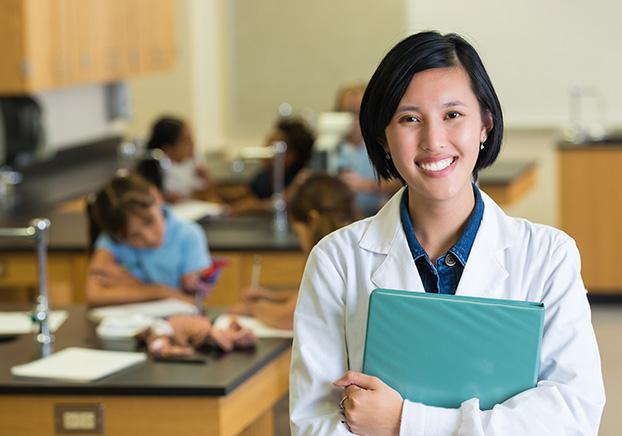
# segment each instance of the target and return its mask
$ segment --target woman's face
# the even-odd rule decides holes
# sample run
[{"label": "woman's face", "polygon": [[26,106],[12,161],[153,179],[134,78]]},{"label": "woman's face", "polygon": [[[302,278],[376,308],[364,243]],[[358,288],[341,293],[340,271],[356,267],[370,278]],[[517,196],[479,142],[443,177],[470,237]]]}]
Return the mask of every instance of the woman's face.
[{"label": "woman's face", "polygon": [[469,77],[464,69],[459,66],[454,67],[429,69],[415,74],[400,102],[395,113],[385,131],[387,147],[396,168],[414,195],[437,201],[450,200],[461,194],[472,195],[470,188],[472,174],[480,149],[480,144],[486,140],[488,131],[492,128],[491,117],[483,121],[479,104],[475,95],[471,89]]}]

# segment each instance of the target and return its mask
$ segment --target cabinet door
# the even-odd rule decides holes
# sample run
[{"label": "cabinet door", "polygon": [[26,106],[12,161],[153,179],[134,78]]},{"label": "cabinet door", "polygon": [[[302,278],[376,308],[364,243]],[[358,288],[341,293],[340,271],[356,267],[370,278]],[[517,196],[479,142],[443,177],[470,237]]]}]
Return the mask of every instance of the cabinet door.
[{"label": "cabinet door", "polygon": [[622,239],[622,202],[622,185],[615,179],[622,164],[622,144],[614,146],[567,149],[559,151],[561,228],[576,240],[581,257],[581,272],[585,285],[591,294],[620,294],[622,290],[622,269],[619,265],[618,255]]},{"label": "cabinet door", "polygon": [[0,89],[3,93],[14,92],[24,87],[28,71],[26,70],[30,68],[29,61],[25,56],[26,45],[24,23],[25,8],[22,2],[18,0],[5,0],[2,4],[2,12],[0,15],[0,47],[3,54],[3,60],[0,64]]},{"label": "cabinet door", "polygon": [[175,2],[172,0],[158,0],[153,3],[153,9],[151,15],[151,22],[152,22],[149,45],[150,49],[146,48],[150,70],[155,71],[174,67],[176,52],[176,46],[175,15],[176,17]]},{"label": "cabinet door", "polygon": [[169,68],[174,65],[176,44],[175,25],[175,3],[171,0],[127,0],[128,50],[130,73],[134,74],[151,72]]},{"label": "cabinet door", "polygon": [[54,45],[55,19],[53,12],[55,6],[53,0],[27,0],[23,2],[24,12],[21,24],[24,30],[23,63],[23,70],[25,78],[22,89],[43,89],[50,88],[55,85],[54,62],[56,54],[53,49]]},{"label": "cabinet door", "polygon": [[[12,253],[2,252],[0,256],[0,301],[23,302],[34,302],[38,286],[37,267],[37,260],[35,254],[23,253]],[[48,257],[48,293],[51,306],[68,304],[78,301],[83,301],[85,273],[84,274],[85,264],[82,260],[87,257],[83,255],[76,255],[65,253],[50,253]]]},{"label": "cabinet door", "polygon": [[127,76],[129,69],[127,51],[127,27],[126,23],[128,6],[126,0],[97,0],[93,6],[95,15],[93,52],[94,76],[96,81],[105,82],[121,80]]}]

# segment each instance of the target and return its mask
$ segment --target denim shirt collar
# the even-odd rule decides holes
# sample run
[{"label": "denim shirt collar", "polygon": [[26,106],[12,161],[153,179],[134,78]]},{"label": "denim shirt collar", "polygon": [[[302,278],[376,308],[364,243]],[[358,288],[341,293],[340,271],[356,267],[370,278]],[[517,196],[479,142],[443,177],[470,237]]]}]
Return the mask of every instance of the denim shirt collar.
[{"label": "denim shirt collar", "polygon": [[[449,249],[458,259],[464,268],[465,266],[475,238],[483,216],[484,209],[484,205],[479,188],[474,184],[472,184],[475,198],[475,203],[474,208],[467,222],[465,229],[457,242]],[[412,223],[409,212],[408,203],[408,189],[405,189],[400,205],[400,215],[403,227],[412,256],[415,261],[423,256],[427,256],[425,251],[417,239]]]}]

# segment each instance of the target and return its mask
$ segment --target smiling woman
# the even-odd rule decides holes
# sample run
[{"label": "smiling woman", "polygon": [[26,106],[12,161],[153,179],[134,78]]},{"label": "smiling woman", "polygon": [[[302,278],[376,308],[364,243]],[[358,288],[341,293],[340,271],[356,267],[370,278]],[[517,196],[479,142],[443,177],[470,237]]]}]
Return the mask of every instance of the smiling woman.
[{"label": "smiling woman", "polygon": [[[477,52],[459,35],[424,32],[409,37],[397,44],[382,60],[365,91],[360,114],[361,127],[369,155],[381,179],[398,178],[406,184],[376,216],[341,229],[320,241],[310,253],[302,281],[294,321],[294,340],[290,384],[292,434],[330,435],[355,433],[365,435],[395,434],[474,435],[597,435],[604,399],[599,355],[590,319],[590,310],[580,272],[579,256],[574,240],[559,230],[509,217],[476,185],[478,171],[496,161],[503,134],[503,116],[494,88]],[[361,374],[370,292],[379,288],[541,302],[546,306],[537,385],[509,398],[489,410],[481,410],[478,398],[465,398],[458,408],[434,407],[404,398],[379,378]],[[447,375],[459,377],[461,361],[456,361],[456,374]],[[432,340],[444,340],[431,331]],[[381,326],[388,331],[396,326]]]}]

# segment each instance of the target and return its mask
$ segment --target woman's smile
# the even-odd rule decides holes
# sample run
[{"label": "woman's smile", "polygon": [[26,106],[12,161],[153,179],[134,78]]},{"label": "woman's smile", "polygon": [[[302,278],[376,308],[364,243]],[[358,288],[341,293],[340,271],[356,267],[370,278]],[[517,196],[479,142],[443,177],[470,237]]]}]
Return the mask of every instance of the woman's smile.
[{"label": "woman's smile", "polygon": [[449,156],[451,157],[434,158],[430,158],[419,160],[415,162],[416,166],[426,175],[433,177],[442,177],[452,171],[455,166],[454,164],[457,162],[458,158],[457,156]]}]

